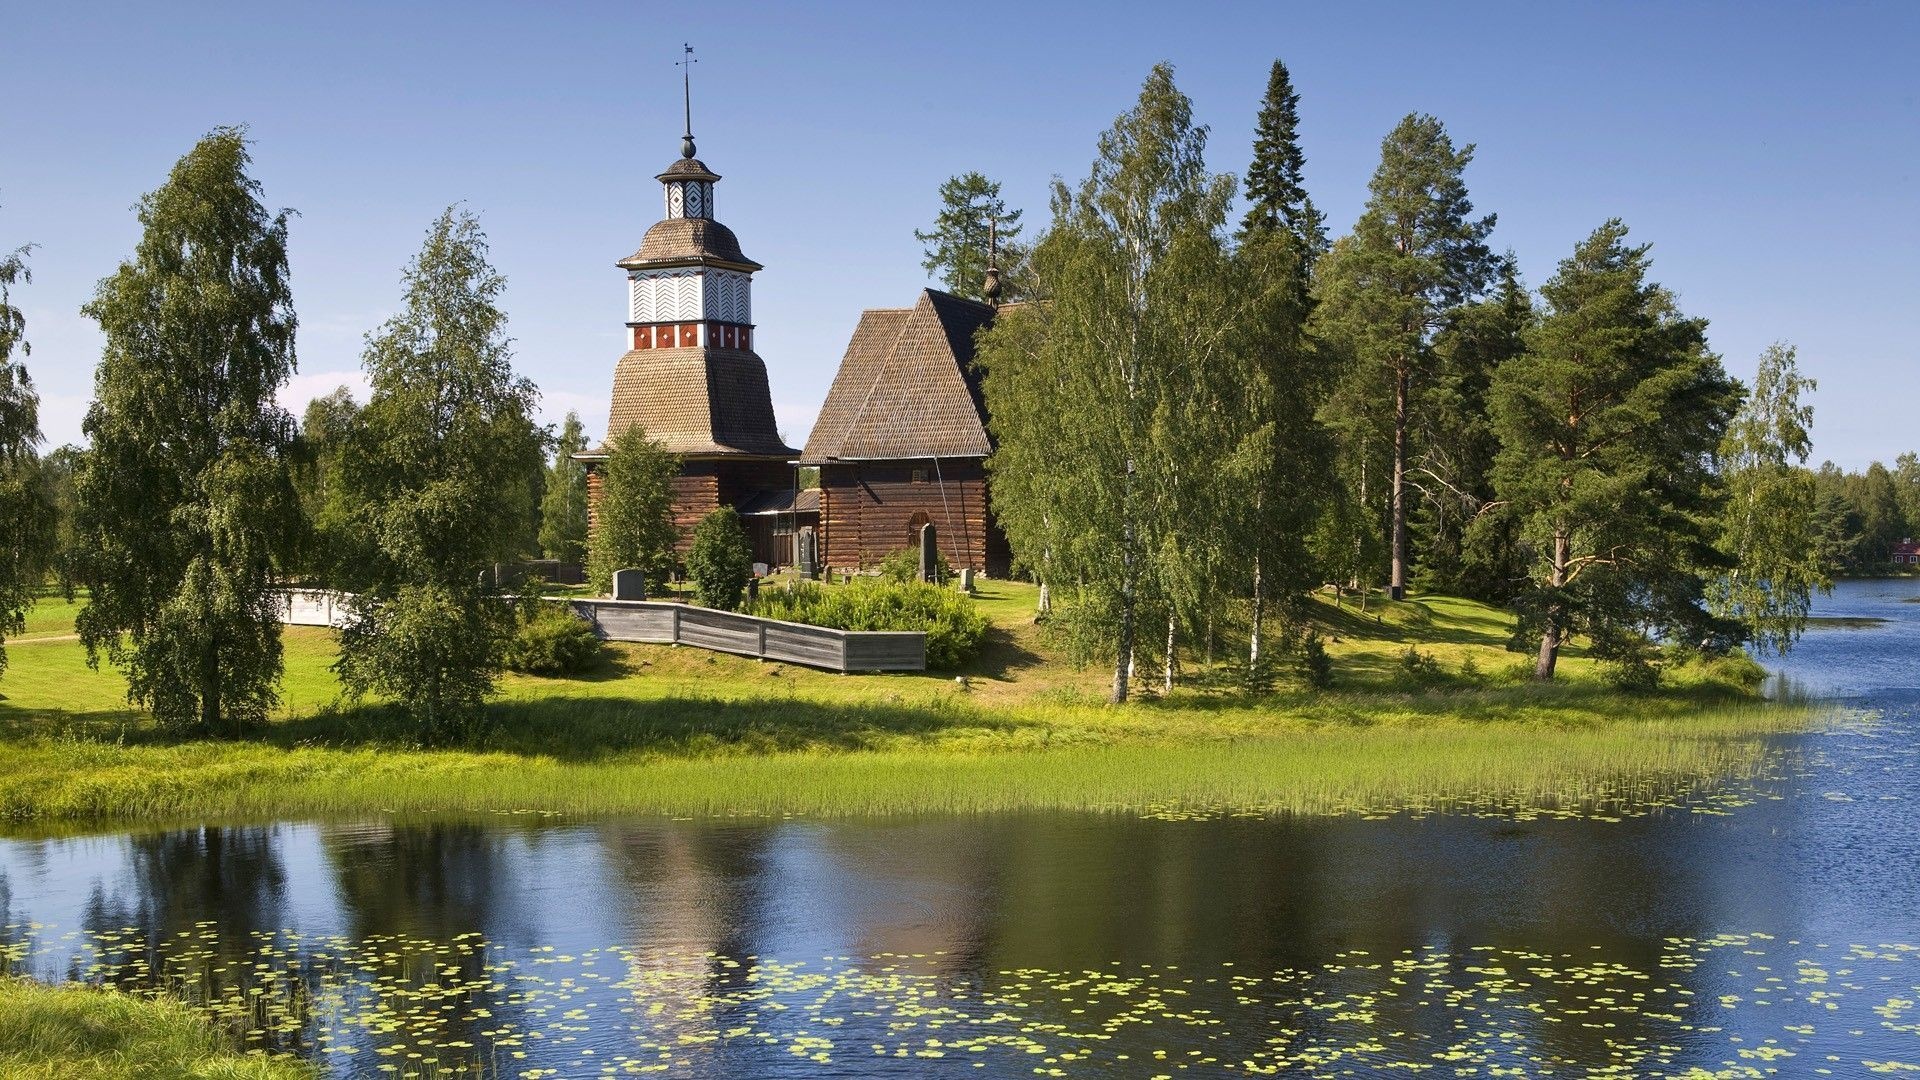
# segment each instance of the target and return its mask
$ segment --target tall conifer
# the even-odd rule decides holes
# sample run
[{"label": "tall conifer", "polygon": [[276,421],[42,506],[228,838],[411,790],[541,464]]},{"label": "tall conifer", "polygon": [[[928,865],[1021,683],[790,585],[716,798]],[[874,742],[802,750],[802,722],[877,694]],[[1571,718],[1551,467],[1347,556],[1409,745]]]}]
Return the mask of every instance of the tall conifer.
[{"label": "tall conifer", "polygon": [[1457,307],[1484,292],[1496,263],[1485,242],[1495,223],[1493,214],[1476,220],[1462,175],[1474,152],[1472,144],[1456,149],[1439,119],[1411,113],[1382,142],[1382,160],[1369,185],[1370,198],[1349,242],[1337,246],[1325,270],[1322,307],[1328,333],[1339,335],[1357,367],[1352,378],[1372,388],[1368,405],[1386,404],[1390,433],[1389,476],[1381,478],[1387,496],[1386,521],[1390,592],[1395,599],[1403,597],[1408,578],[1409,468],[1419,389],[1432,368],[1432,340]]},{"label": "tall conifer", "polygon": [[1268,85],[1257,120],[1253,159],[1248,168],[1244,188],[1248,208],[1241,225],[1242,238],[1264,231],[1284,230],[1293,235],[1308,267],[1328,248],[1323,214],[1314,205],[1304,185],[1305,158],[1298,139],[1298,97],[1285,64],[1276,58],[1271,67]]}]

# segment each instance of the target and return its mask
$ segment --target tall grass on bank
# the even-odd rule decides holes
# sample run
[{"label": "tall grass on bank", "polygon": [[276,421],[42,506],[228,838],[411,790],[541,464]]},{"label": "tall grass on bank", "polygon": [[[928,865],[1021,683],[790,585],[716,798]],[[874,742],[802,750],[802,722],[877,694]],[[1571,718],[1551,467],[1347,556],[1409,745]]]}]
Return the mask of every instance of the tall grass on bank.
[{"label": "tall grass on bank", "polygon": [[[1704,785],[1757,776],[1769,766],[1764,735],[1806,725],[1807,713],[1779,706],[1719,706],[1671,718],[1584,722],[1543,709],[1534,720],[1478,721],[1411,716],[1347,725],[1311,715],[1282,718],[1224,711],[1157,722],[1149,709],[1090,725],[1075,710],[1042,708],[990,713],[954,703],[787,711],[683,701],[663,703],[661,712],[697,719],[671,733],[613,702],[576,702],[569,711],[588,744],[596,731],[609,739],[574,753],[515,749],[423,750],[394,745],[127,744],[58,737],[15,743],[0,782],[0,819],[17,822],[262,818],[364,812],[549,812],[831,816],[1031,810],[1331,814],[1454,807],[1549,807],[1670,801]],[[656,738],[626,744],[614,735],[651,726]]]},{"label": "tall grass on bank", "polygon": [[49,987],[0,975],[0,1075],[13,1080],[312,1080],[316,1071],[300,1062],[233,1053],[203,1016],[179,1002],[77,986]]}]

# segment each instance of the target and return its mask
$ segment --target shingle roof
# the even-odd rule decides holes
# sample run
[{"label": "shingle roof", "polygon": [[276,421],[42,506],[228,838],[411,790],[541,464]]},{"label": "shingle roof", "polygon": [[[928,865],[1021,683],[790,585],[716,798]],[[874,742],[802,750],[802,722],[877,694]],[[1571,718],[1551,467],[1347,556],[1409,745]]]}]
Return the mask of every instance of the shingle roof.
[{"label": "shingle roof", "polygon": [[791,457],[798,452],[781,441],[775,422],[764,362],[753,352],[719,349],[677,348],[628,351],[617,363],[608,431],[609,440],[637,425],[671,452],[682,454],[736,454]]},{"label": "shingle roof", "polygon": [[975,332],[993,320],[994,308],[928,288],[912,309],[881,309],[864,311],[800,460],[815,465],[831,459],[858,460],[986,456],[991,450],[978,374],[973,365]]},{"label": "shingle roof", "polygon": [[722,177],[714,173],[697,158],[684,157],[674,161],[655,178],[663,182],[671,180],[694,180],[717,181]]},{"label": "shingle roof", "polygon": [[735,235],[728,227],[710,219],[698,218],[667,218],[658,222],[646,232],[639,250],[616,265],[631,270],[647,264],[688,264],[714,262],[735,268],[757,270],[762,268],[743,254]]}]

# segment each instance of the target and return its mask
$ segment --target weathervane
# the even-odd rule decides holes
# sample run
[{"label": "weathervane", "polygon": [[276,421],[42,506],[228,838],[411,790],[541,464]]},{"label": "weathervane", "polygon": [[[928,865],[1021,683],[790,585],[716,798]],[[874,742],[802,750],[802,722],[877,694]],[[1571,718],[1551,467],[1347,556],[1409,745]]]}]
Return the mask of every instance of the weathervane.
[{"label": "weathervane", "polygon": [[675,64],[683,68],[683,101],[685,109],[685,132],[683,136],[682,157],[690,159],[695,156],[696,149],[691,130],[690,86],[690,66],[698,60],[693,55],[694,51],[689,43],[683,43],[683,59]]}]

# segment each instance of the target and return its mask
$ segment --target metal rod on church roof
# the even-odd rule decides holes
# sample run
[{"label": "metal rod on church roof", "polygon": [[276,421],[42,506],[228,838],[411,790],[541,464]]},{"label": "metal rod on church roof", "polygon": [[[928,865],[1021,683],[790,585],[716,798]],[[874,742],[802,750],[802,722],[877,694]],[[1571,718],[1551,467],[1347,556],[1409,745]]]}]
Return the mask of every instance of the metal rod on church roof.
[{"label": "metal rod on church roof", "polygon": [[683,43],[683,60],[676,65],[683,67],[683,101],[685,112],[685,130],[684,137],[690,144],[692,139],[691,128],[690,89],[690,65],[698,61],[693,55],[693,50],[690,43]]}]

